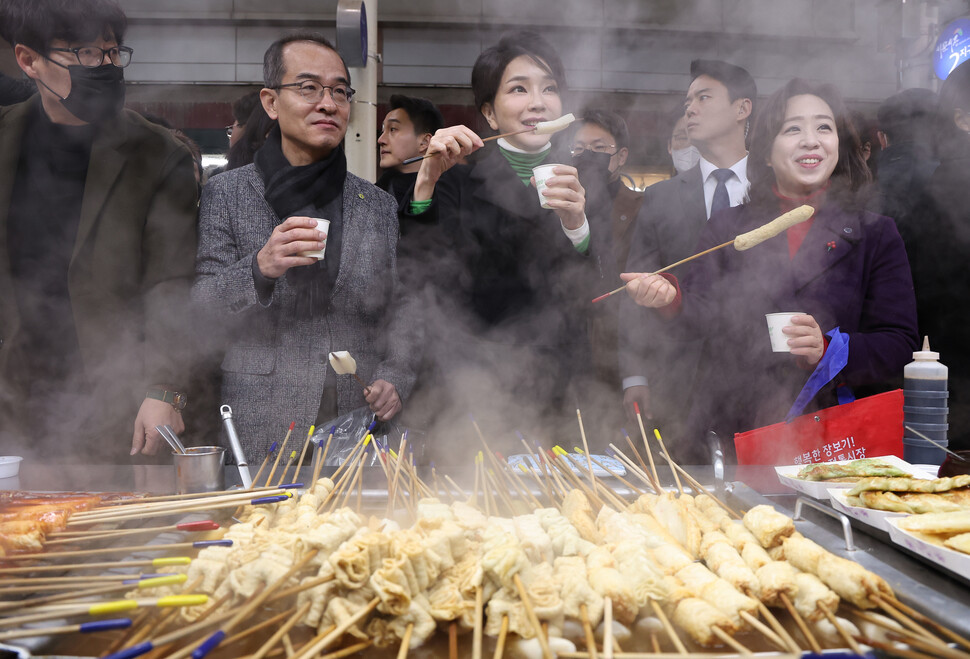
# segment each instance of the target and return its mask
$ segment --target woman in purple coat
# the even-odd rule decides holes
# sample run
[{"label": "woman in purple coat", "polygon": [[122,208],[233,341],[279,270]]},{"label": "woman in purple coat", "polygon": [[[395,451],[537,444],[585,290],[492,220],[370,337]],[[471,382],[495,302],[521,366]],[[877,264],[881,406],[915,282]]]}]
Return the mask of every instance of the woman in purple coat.
[{"label": "woman in purple coat", "polygon": [[[697,446],[706,430],[715,430],[723,440],[731,440],[734,434],[781,421],[829,345],[825,334],[837,327],[848,336],[848,362],[835,379],[815,395],[805,412],[837,404],[836,387],[842,384],[867,393],[899,377],[918,344],[915,297],[905,248],[892,220],[864,211],[855,199],[857,189],[871,178],[840,94],[832,87],[795,79],[770,97],[760,113],[752,137],[747,171],[751,186],[748,202],[712,217],[697,247],[697,252],[725,242],[805,203],[817,209],[811,219],[744,252],[726,248],[698,260],[680,290],[674,277],[625,273],[628,293],[642,306],[657,308],[662,315],[672,319],[668,331],[698,333],[706,337],[705,353],[694,389],[689,424],[688,446]],[[772,353],[766,328],[765,313],[800,312],[784,330],[791,353]]]}]

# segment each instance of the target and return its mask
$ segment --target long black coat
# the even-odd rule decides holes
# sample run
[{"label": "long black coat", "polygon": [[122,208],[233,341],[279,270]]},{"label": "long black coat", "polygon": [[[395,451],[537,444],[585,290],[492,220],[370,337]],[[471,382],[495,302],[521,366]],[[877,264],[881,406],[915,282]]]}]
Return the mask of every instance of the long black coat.
[{"label": "long black coat", "polygon": [[[541,411],[562,403],[569,384],[590,369],[588,326],[591,298],[602,289],[609,266],[609,206],[598,201],[609,197],[593,183],[588,184],[586,213],[591,227],[591,246],[585,254],[578,252],[564,233],[558,215],[540,207],[535,187],[524,185],[495,145],[488,146],[472,158],[470,164],[455,166],[439,179],[430,208],[421,215],[412,215],[405,203],[402,208],[402,267],[405,281],[414,281],[413,272],[419,269],[431,283],[429,322],[435,336],[428,346],[439,376],[466,374],[448,387],[469,391],[482,385],[478,399],[503,394]],[[552,156],[546,161],[569,163],[568,157]]]}]

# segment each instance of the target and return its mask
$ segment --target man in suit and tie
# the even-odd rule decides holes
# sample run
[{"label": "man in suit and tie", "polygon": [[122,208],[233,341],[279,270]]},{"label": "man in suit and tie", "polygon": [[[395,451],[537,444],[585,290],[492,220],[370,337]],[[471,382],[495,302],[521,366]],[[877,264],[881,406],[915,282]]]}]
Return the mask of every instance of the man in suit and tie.
[{"label": "man in suit and tie", "polygon": [[36,85],[38,93],[26,101],[0,110],[0,443],[5,451],[26,450],[50,460],[83,458],[87,461],[115,460],[127,454],[154,453],[163,443],[155,428],[166,423],[181,433],[186,345],[182,313],[188,304],[196,237],[197,190],[190,153],[165,130],[124,109],[124,72],[133,50],[123,44],[127,18],[114,0],[6,0],[0,7],[0,25],[21,69]]},{"label": "man in suit and tie", "polygon": [[[263,455],[273,440],[281,437],[292,420],[302,429],[366,405],[381,421],[395,417],[413,384],[419,344],[395,267],[398,232],[397,205],[390,195],[347,171],[343,142],[354,92],[346,65],[331,44],[321,36],[309,33],[290,35],[274,42],[264,55],[264,85],[260,99],[268,115],[277,122],[251,164],[222,174],[208,182],[202,198],[195,298],[214,310],[229,334],[223,363],[223,402],[231,406],[243,446],[249,456]],[[338,376],[328,367],[328,352],[349,350],[368,385],[365,389],[349,376]],[[318,229],[317,218],[330,220],[327,230]],[[306,254],[322,251],[322,259]]]},{"label": "man in suit and tie", "polygon": [[[627,272],[652,272],[693,254],[700,233],[712,214],[743,201],[748,189],[746,136],[752,121],[757,92],[754,80],[743,68],[722,61],[696,60],[691,63],[691,80],[684,103],[686,126],[691,144],[697,148],[701,157],[698,165],[647,189],[634,232],[626,268]],[[619,361],[624,390],[624,406],[631,414],[635,401],[646,416],[651,416],[673,441],[679,440],[689,403],[692,386],[703,347],[696,342],[680,340],[665,330],[653,312],[639,308],[629,300],[621,300]],[[681,279],[690,268],[688,263],[671,273]]]}]

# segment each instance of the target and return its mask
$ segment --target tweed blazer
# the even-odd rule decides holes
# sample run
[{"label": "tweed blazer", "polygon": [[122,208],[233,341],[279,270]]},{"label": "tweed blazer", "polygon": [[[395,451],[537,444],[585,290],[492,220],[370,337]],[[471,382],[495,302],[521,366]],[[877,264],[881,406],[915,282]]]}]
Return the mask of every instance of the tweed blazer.
[{"label": "tweed blazer", "polygon": [[[68,272],[68,287],[83,367],[91,389],[81,393],[86,408],[96,410],[105,452],[114,446],[127,455],[134,418],[149,384],[185,385],[190,337],[186,321],[196,246],[197,190],[190,153],[165,130],[126,110],[117,120],[104,124],[93,142],[77,233]],[[23,375],[19,361],[22,333],[9,256],[18,246],[8,244],[7,221],[25,126],[30,112],[36,112],[41,99],[37,96],[23,103],[0,109],[0,427],[4,400],[16,408],[16,389],[7,385]]]},{"label": "tweed blazer", "polygon": [[396,261],[398,233],[397,206],[392,197],[366,181],[348,173],[344,184],[342,214],[343,232],[339,271],[333,287],[330,310],[304,319],[295,314],[296,292],[285,275],[277,280],[270,300],[264,306],[258,298],[252,272],[252,259],[281,221],[264,198],[264,183],[253,164],[214,177],[204,188],[201,208],[197,277],[192,296],[220,316],[226,349],[223,361],[223,402],[232,406],[234,421],[249,459],[256,460],[274,440],[281,438],[292,420],[304,431],[314,422],[326,381],[336,377],[339,414],[366,405],[361,386],[351,376],[337,376],[328,365],[328,352],[346,350],[356,359],[361,378],[368,382],[381,378],[394,385],[403,400],[414,384],[416,363],[420,360],[418,325],[413,321],[414,305],[404,293],[398,279]]}]

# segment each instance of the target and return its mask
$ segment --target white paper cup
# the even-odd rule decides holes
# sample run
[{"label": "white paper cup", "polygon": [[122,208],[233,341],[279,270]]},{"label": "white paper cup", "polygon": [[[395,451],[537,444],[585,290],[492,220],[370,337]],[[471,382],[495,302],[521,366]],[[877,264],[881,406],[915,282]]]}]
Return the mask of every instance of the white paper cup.
[{"label": "white paper cup", "polygon": [[[323,260],[326,249],[326,242],[324,248],[317,251],[305,251],[300,253],[300,256],[315,258],[319,260]],[[328,235],[330,221],[326,219],[316,218],[311,218],[316,220],[317,225],[316,229]]]},{"label": "white paper cup", "polygon": [[783,328],[792,324],[790,319],[795,315],[803,315],[805,312],[782,312],[766,314],[769,338],[773,352],[791,352],[791,348],[787,343],[790,337],[783,333]]},{"label": "white paper cup", "polygon": [[541,207],[547,209],[551,208],[547,204],[543,194],[546,188],[546,181],[555,175],[553,170],[559,164],[545,164],[537,167],[533,168],[533,173]]}]

